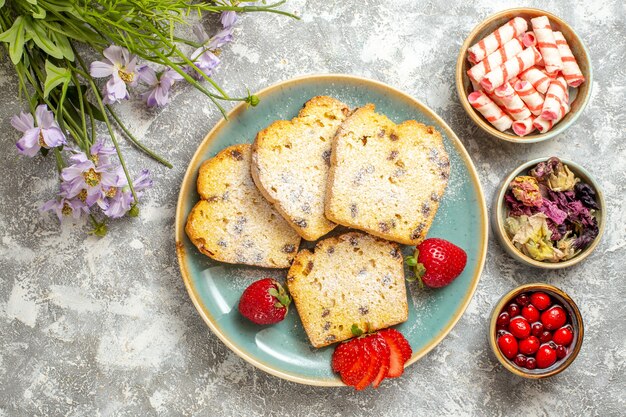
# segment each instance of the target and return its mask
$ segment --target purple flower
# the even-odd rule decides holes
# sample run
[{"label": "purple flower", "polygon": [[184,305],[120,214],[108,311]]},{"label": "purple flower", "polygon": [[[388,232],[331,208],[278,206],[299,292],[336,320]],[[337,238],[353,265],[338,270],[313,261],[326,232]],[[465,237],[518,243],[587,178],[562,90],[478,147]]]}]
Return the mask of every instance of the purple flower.
[{"label": "purple flower", "polygon": [[105,165],[111,164],[110,160],[110,156],[116,154],[115,148],[111,146],[106,146],[104,139],[98,138],[96,142],[90,147],[89,155],[87,155],[81,151],[76,151],[75,154],[70,157],[70,161],[71,160],[77,163],[85,162],[89,160],[93,162],[96,166]]},{"label": "purple flower", "polygon": [[[111,190],[111,194],[107,195],[108,199],[106,201],[107,206],[103,210],[105,215],[111,218],[119,218],[125,215],[131,208],[133,201],[133,196],[128,187],[119,187]],[[138,177],[133,181],[133,185],[138,198],[142,196],[145,189],[151,187],[153,183],[148,170],[144,169],[140,173]]]},{"label": "purple flower", "polygon": [[59,198],[50,200],[43,204],[40,210],[41,212],[50,211],[54,211],[57,215],[60,221],[62,221],[64,216],[71,216],[75,219],[79,219],[83,214],[89,214],[89,208],[86,203],[77,198],[68,199],[63,197]]},{"label": "purple flower", "polygon": [[151,107],[158,106],[163,106],[167,104],[169,100],[169,90],[174,83],[183,79],[183,77],[171,68],[169,68],[158,75],[156,73],[153,69],[147,66],[142,66],[138,71],[140,80],[150,87],[148,91],[142,94],[142,98],[146,101],[147,105]]},{"label": "purple flower", "polygon": [[104,94],[104,102],[108,104],[114,103],[120,100],[129,98],[127,88],[127,84],[133,86],[137,84],[136,61],[136,57],[130,53],[127,49],[116,45],[111,45],[102,52],[105,57],[105,61],[95,61],[90,64],[90,74],[94,77],[98,78],[111,76],[105,87]]},{"label": "purple flower", "polygon": [[35,111],[35,120],[30,113],[23,112],[18,115],[13,116],[11,120],[11,125],[16,129],[25,134],[15,143],[19,153],[32,157],[36,155],[42,148],[49,149],[66,144],[66,139],[63,133],[54,119],[53,113],[48,110],[47,106],[42,104],[37,107]]},{"label": "purple flower", "polygon": [[62,191],[61,195],[66,198],[72,198],[77,197],[84,202],[90,207],[97,202],[103,209],[105,208],[104,199],[112,187],[118,187],[123,185],[123,173],[120,167],[115,167],[109,163],[96,165],[93,160],[87,159],[79,162],[77,157],[75,163],[63,169],[61,173],[62,183]]},{"label": "purple flower", "polygon": [[[234,28],[232,26],[226,27],[211,38],[209,37],[200,24],[195,24],[193,28],[194,33],[203,46],[195,50],[191,56],[191,59],[201,72],[210,77],[213,73],[220,63],[220,59],[216,56],[214,52],[226,44],[232,41],[233,37],[232,33]],[[197,79],[201,79],[203,76],[194,69],[190,69],[190,75]]]},{"label": "purple flower", "polygon": [[228,27],[223,29],[211,38],[207,45],[209,49],[214,50],[220,48],[226,44],[231,42],[233,39],[233,33],[234,27]]},{"label": "purple flower", "polygon": [[235,11],[226,11],[221,13],[220,20],[224,28],[228,28],[234,26],[238,19],[237,15]]}]

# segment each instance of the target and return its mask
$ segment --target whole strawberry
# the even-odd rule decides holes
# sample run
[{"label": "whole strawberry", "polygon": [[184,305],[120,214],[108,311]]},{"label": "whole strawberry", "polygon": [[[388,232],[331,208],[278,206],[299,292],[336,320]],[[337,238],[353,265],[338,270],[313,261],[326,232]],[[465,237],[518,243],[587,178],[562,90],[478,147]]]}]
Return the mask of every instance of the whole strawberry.
[{"label": "whole strawberry", "polygon": [[269,278],[265,278],[253,283],[245,289],[240,299],[238,309],[242,315],[257,324],[273,324],[282,321],[286,316],[291,299],[282,286],[276,280]]},{"label": "whole strawberry", "polygon": [[453,244],[443,239],[435,238],[425,239],[417,248],[416,246],[415,255],[406,258],[406,263],[410,266],[414,267],[416,277],[420,282],[429,287],[434,288],[444,287],[450,283],[461,274],[466,265],[467,260],[467,256],[464,250]]}]

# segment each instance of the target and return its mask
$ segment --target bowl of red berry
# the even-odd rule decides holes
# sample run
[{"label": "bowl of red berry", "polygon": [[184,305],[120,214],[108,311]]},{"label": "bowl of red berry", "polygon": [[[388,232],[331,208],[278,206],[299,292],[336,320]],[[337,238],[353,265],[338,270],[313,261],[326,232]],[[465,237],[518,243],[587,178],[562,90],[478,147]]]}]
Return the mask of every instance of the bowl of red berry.
[{"label": "bowl of red berry", "polygon": [[575,360],[581,348],[584,334],[584,328],[581,314],[576,304],[565,292],[551,285],[538,283],[519,286],[503,296],[493,309],[490,325],[490,343],[495,356],[506,369],[519,376],[534,379],[545,378],[562,372]]}]

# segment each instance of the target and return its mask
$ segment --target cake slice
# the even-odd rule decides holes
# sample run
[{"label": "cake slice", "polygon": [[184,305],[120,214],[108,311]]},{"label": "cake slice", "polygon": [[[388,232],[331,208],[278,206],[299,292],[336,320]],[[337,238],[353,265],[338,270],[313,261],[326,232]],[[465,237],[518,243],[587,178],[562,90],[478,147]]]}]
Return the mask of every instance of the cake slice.
[{"label": "cake slice", "polygon": [[307,240],[316,240],[331,231],[336,225],[327,219],[324,214],[324,206],[332,140],[339,126],[349,113],[349,109],[345,104],[331,97],[317,96],[307,102],[296,117],[290,121],[276,121],[258,133],[253,146],[252,165],[252,176],[261,193],[272,203],[300,236]]},{"label": "cake slice", "polygon": [[300,241],[300,237],[260,193],[254,184],[250,172],[251,144],[241,144],[228,147],[202,164],[198,174],[197,187],[201,199],[191,211],[188,217],[185,230],[190,239],[202,253],[218,261],[236,264],[244,264],[270,268],[289,268],[296,254]]},{"label": "cake slice", "polygon": [[351,232],[317,242],[314,252],[305,249],[299,252],[287,275],[287,285],[296,307],[304,328],[313,346],[317,348],[354,337],[350,328],[356,324],[361,330],[370,331],[385,328],[406,321],[408,317],[408,309],[403,266],[403,257],[397,244],[358,232]]},{"label": "cake slice", "polygon": [[328,219],[339,224],[366,231],[379,237],[409,245],[417,245],[423,241],[435,216],[448,181],[450,165],[441,134],[432,127],[410,120],[397,125],[383,115],[376,113],[374,105],[369,104],[353,112],[338,130],[333,143],[326,197],[325,213]]}]

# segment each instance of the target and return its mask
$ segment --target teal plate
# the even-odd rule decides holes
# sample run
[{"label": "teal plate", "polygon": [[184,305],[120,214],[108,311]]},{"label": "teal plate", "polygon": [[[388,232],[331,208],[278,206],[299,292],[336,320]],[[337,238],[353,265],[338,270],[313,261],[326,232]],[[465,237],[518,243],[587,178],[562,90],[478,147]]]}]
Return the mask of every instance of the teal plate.
[{"label": "teal plate", "polygon": [[[257,132],[277,119],[293,119],[306,101],[317,95],[330,95],[353,107],[374,103],[377,111],[385,114],[397,124],[410,118],[435,127],[442,133],[451,163],[450,180],[435,220],[429,232],[429,237],[443,237],[464,248],[468,256],[467,265],[463,273],[449,286],[436,290],[420,290],[416,284],[407,283],[409,319],[397,327],[409,341],[414,353],[407,365],[413,363],[432,349],[446,336],[463,314],[476,288],[484,264],[487,245],[487,218],[485,202],[476,171],[466,150],[451,129],[432,111],[414,98],[382,83],[348,75],[311,75],[273,85],[257,93],[262,100],[256,108],[248,108],[242,103],[228,114],[228,121],[222,120],[212,129],[200,145],[191,161],[181,186],[176,215],[176,245],[181,272],[190,296],[201,316],[216,335],[233,351],[247,361],[269,373],[299,383],[324,386],[342,386],[342,382],[332,371],[330,365],[334,346],[316,349],[310,345],[294,307],[284,321],[272,326],[256,326],[244,319],[237,311],[238,299],[245,288],[255,280],[269,276],[284,282],[286,271],[257,268],[219,263],[201,254],[185,235],[184,228],[187,215],[199,198],[196,189],[197,172],[201,164],[229,145],[253,141]],[[410,247],[404,247],[405,256],[411,252]]]}]

